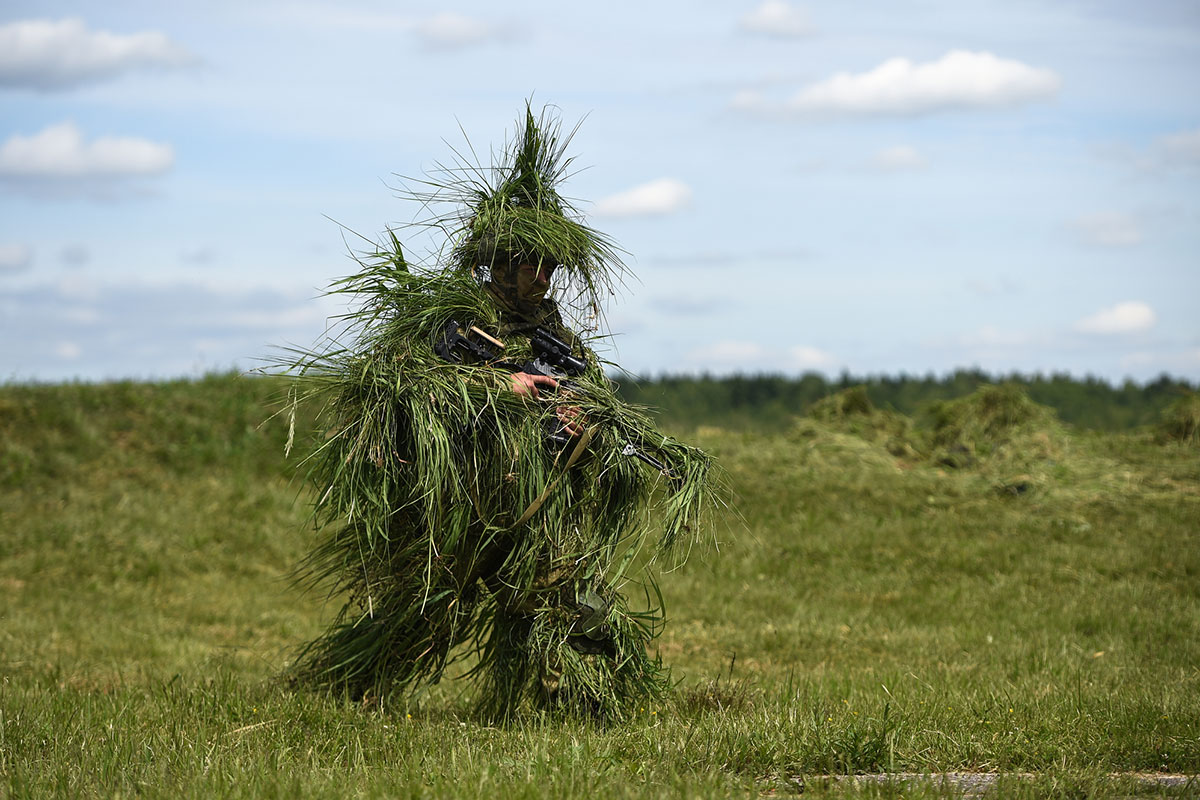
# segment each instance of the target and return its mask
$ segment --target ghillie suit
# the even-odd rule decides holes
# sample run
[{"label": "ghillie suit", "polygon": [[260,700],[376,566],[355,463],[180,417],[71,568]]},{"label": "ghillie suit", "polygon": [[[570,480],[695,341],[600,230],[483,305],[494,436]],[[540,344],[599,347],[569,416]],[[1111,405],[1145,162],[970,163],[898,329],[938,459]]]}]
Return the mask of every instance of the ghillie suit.
[{"label": "ghillie suit", "polygon": [[[309,461],[321,540],[305,564],[308,577],[349,598],[330,630],[303,649],[296,668],[300,678],[359,696],[378,696],[438,681],[449,664],[465,658],[483,715],[503,719],[525,705],[616,717],[667,687],[666,669],[646,649],[662,628],[661,600],[648,569],[662,555],[679,562],[702,534],[714,495],[715,470],[707,454],[657,433],[645,413],[620,402],[593,351],[567,328],[554,301],[527,302],[514,292],[517,265],[531,262],[555,266],[579,305],[598,315],[600,295],[619,279],[622,267],[609,240],[583,224],[554,188],[568,164],[557,124],[526,110],[522,134],[508,147],[502,166],[444,169],[413,197],[426,202],[456,201],[459,210],[429,222],[450,238],[433,268],[408,264],[396,236],[333,289],[357,301],[345,335],[318,352],[302,353],[290,367],[298,375],[299,395],[322,401],[322,437]],[[533,357],[530,334],[539,325],[565,340],[583,367],[570,388],[536,400],[513,393],[511,371],[483,357],[446,358],[447,326],[454,332],[477,330],[503,343],[503,362],[522,365]],[[580,411],[586,430],[580,437],[563,436],[557,411],[565,402]],[[631,450],[662,463],[661,473],[627,454]],[[639,586],[636,611],[623,594]]]}]

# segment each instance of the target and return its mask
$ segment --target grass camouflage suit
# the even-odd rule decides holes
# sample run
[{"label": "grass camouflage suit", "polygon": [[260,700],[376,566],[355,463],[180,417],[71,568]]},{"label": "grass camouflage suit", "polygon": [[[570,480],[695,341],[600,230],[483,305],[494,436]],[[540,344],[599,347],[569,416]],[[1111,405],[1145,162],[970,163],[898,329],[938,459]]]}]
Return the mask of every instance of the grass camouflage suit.
[{"label": "grass camouflage suit", "polygon": [[[661,602],[650,569],[663,556],[681,561],[706,528],[716,472],[707,454],[656,432],[644,411],[621,403],[588,341],[563,322],[563,306],[542,294],[552,272],[557,292],[594,317],[624,269],[610,241],[583,223],[555,189],[569,164],[557,123],[546,111],[536,118],[529,108],[498,166],[459,166],[423,179],[412,197],[428,205],[452,202],[456,211],[426,222],[447,233],[448,243],[428,267],[408,263],[395,234],[332,291],[351,295],[356,304],[344,332],[287,364],[298,377],[298,396],[321,403],[320,428],[307,463],[315,492],[319,542],[304,564],[307,576],[347,600],[330,629],[303,649],[296,668],[301,679],[361,696],[409,690],[439,680],[448,666],[461,659],[484,717],[500,720],[527,706],[615,717],[665,690],[668,674],[647,647],[662,628]],[[567,389],[546,378],[522,392],[523,367],[536,357],[530,335],[540,327],[566,343],[579,366]],[[446,352],[451,333],[471,341],[466,351]],[[663,467],[650,468],[631,452]]]}]

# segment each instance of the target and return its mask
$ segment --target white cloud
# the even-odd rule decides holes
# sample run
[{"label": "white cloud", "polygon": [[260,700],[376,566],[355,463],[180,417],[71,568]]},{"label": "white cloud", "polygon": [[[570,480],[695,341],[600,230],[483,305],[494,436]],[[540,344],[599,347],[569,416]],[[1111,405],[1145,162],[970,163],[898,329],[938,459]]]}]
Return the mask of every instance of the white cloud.
[{"label": "white cloud", "polygon": [[[723,269],[731,267],[757,266],[768,262],[792,265],[813,258],[813,252],[797,245],[784,249],[762,249],[735,251],[712,249],[689,252],[661,253],[647,257],[644,261],[659,266],[671,268],[702,269]],[[727,296],[721,302],[728,302]]]},{"label": "white cloud", "polygon": [[618,217],[663,215],[677,211],[690,201],[692,194],[690,187],[678,180],[671,178],[661,178],[625,191],[602,199],[595,204],[594,213],[598,216]]},{"label": "white cloud", "polygon": [[880,170],[889,171],[897,171],[911,169],[921,169],[928,165],[927,160],[913,147],[906,145],[898,145],[883,149],[876,153],[872,159],[872,165]]},{"label": "white cloud", "polygon": [[1107,247],[1125,247],[1138,244],[1144,239],[1138,220],[1130,214],[1115,212],[1106,212],[1083,215],[1072,222],[1072,226],[1083,241],[1089,244]]},{"label": "white cloud", "polygon": [[64,360],[74,360],[78,358],[82,355],[82,349],[75,341],[61,341],[55,346],[54,351],[55,355]]},{"label": "white cloud", "polygon": [[653,301],[654,306],[667,314],[685,316],[708,315],[723,308],[727,308],[731,305],[729,299],[715,296],[700,296],[684,293],[657,297]]},{"label": "white cloud", "polygon": [[0,275],[16,273],[25,269],[32,261],[32,250],[28,246],[20,244],[0,244]]},{"label": "white cloud", "polygon": [[509,32],[506,27],[456,13],[441,13],[417,23],[413,32],[430,48],[453,49],[477,45],[508,38]]},{"label": "white cloud", "polygon": [[764,349],[756,343],[730,340],[717,342],[694,349],[687,354],[688,361],[702,368],[741,368],[750,369],[754,363],[765,355]]},{"label": "white cloud", "polygon": [[266,4],[248,7],[247,11],[259,24],[275,28],[281,25],[298,26],[313,30],[327,31],[332,28],[358,31],[365,34],[382,33],[390,35],[396,32],[407,32],[413,30],[417,23],[412,17],[385,12],[378,13],[344,4],[338,5],[307,4],[294,4],[282,15]]},{"label": "white cloud", "polygon": [[1021,292],[1021,285],[1005,275],[993,278],[977,276],[966,280],[965,287],[972,292],[981,296],[987,297],[1006,294],[1013,294]]},{"label": "white cloud", "polygon": [[89,29],[81,19],[31,20],[13,22],[0,26],[0,86],[29,88],[46,91],[64,89],[113,77],[121,73],[141,68],[176,67],[196,62],[191,53],[160,32],[149,31],[125,35]]},{"label": "white cloud", "polygon": [[48,127],[33,136],[12,135],[0,148],[0,177],[25,178],[71,178],[135,176],[162,173],[171,167],[174,158],[171,146],[137,138],[107,137],[85,142],[82,132],[70,121]]},{"label": "white cloud", "polygon": [[976,330],[968,333],[961,337],[960,343],[970,348],[1005,348],[1024,347],[1035,344],[1038,340],[1038,336],[1030,332],[1014,330],[1004,330],[992,325],[984,325]]},{"label": "white cloud", "polygon": [[815,370],[828,369],[836,366],[837,360],[834,356],[818,348],[810,346],[796,346],[790,349],[791,366],[800,369],[808,369]]},{"label": "white cloud", "polygon": [[838,366],[840,360],[831,354],[814,346],[804,345],[793,346],[784,351],[774,348],[768,348],[754,342],[739,340],[720,340],[694,348],[686,354],[685,361],[691,368],[720,373],[800,371],[828,371]]},{"label": "white cloud", "polygon": [[730,107],[735,110],[744,111],[755,111],[764,109],[768,106],[768,102],[762,91],[755,89],[743,89],[736,92],[730,103]]},{"label": "white cloud", "polygon": [[308,328],[316,330],[325,323],[327,316],[326,309],[314,303],[309,303],[288,308],[264,310],[254,309],[247,309],[229,312],[226,324],[249,330],[296,329]]},{"label": "white cloud", "polygon": [[299,25],[312,30],[326,31],[332,28],[350,30],[364,36],[381,36],[394,38],[396,34],[409,34],[428,50],[453,50],[518,39],[522,36],[514,23],[488,20],[453,12],[442,12],[429,16],[421,17],[387,11],[377,12],[349,7],[353,4],[329,5],[303,4],[289,10],[284,19],[261,13],[264,24],[274,27],[280,24]]},{"label": "white cloud", "polygon": [[309,287],[259,288],[224,286],[224,282],[167,284],[130,281],[108,284],[71,272],[55,284],[18,287],[0,293],[0,364],[4,364],[5,378],[55,380],[73,377],[105,378],[194,374],[207,368],[253,367],[263,358],[281,355],[278,346],[310,344],[326,330],[328,317],[347,312],[344,303],[331,297],[313,298]]},{"label": "white cloud", "polygon": [[68,266],[77,267],[86,264],[91,258],[91,251],[86,245],[79,243],[73,243],[64,247],[60,254],[61,261]]},{"label": "white cloud", "polygon": [[1074,328],[1082,333],[1107,334],[1120,334],[1144,331],[1154,326],[1157,320],[1154,310],[1146,303],[1139,301],[1125,301],[1099,311],[1076,322]]},{"label": "white cloud", "polygon": [[180,255],[181,260],[185,263],[191,265],[207,265],[212,263],[216,260],[217,254],[214,248],[208,245],[201,245],[183,251]]},{"label": "white cloud", "polygon": [[1161,135],[1154,138],[1146,148],[1137,148],[1130,144],[1111,143],[1097,147],[1095,151],[1099,156],[1147,174],[1158,175],[1172,171],[1200,169],[1200,127]]},{"label": "white cloud", "polygon": [[1121,367],[1125,369],[1138,369],[1152,373],[1196,374],[1200,369],[1200,348],[1192,347],[1172,352],[1153,352],[1139,351],[1123,356],[1120,360]]},{"label": "white cloud", "polygon": [[797,37],[810,35],[815,31],[806,12],[801,8],[793,6],[782,0],[767,0],[741,19],[741,29],[751,32],[782,37]]},{"label": "white cloud", "polygon": [[83,305],[64,305],[60,311],[61,319],[73,325],[80,326],[96,325],[102,321],[103,317],[100,309]]},{"label": "white cloud", "polygon": [[866,73],[840,73],[802,89],[777,109],[758,94],[742,92],[734,100],[735,107],[745,110],[782,111],[806,115],[906,115],[958,108],[978,108],[1016,105],[1053,96],[1061,86],[1061,78],[1051,70],[1032,67],[1016,60],[1001,58],[990,53],[953,50],[937,61],[917,64],[906,58],[892,58]]},{"label": "white cloud", "polygon": [[1156,141],[1156,145],[1164,160],[1171,164],[1192,165],[1200,165],[1200,128],[1168,135],[1161,137]]}]

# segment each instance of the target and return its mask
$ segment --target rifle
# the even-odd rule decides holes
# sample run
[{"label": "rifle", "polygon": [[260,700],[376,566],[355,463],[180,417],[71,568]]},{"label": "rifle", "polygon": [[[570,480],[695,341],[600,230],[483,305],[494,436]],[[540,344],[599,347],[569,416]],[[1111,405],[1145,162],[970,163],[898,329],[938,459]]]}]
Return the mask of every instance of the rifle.
[{"label": "rifle", "polygon": [[[473,325],[464,328],[457,320],[450,320],[445,325],[441,337],[434,342],[434,349],[437,355],[449,362],[458,364],[477,363],[510,371],[550,377],[556,381],[559,388],[586,396],[587,390],[569,379],[583,375],[587,367],[587,362],[573,354],[571,346],[542,326],[536,326],[530,335],[533,359],[523,364],[503,360],[493,347],[503,349],[504,343]],[[620,453],[624,456],[637,458],[674,482],[681,481],[680,477],[666,465],[643,451],[630,441],[626,441]],[[550,420],[545,435],[552,446],[560,449],[570,444],[572,438],[554,420]]]}]

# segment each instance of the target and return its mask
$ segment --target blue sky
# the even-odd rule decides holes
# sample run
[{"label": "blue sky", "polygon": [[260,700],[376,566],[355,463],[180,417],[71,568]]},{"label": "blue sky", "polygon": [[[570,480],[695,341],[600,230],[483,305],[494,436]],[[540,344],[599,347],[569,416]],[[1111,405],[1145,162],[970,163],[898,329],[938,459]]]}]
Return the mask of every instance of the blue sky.
[{"label": "blue sky", "polygon": [[[1112,380],[1200,376],[1200,6],[1193,2],[1060,2],[957,0],[858,2],[461,3],[5,2],[0,7],[0,379],[156,378],[254,366],[278,345],[312,343],[339,308],[321,289],[354,267],[347,253],[390,228],[412,221],[419,209],[398,198],[399,175],[419,176],[469,141],[484,156],[510,133],[526,98],[558,106],[567,125],[584,120],[571,149],[583,169],[565,186],[594,224],[620,242],[638,279],[607,309],[618,361],[635,372],[940,373],[959,367],[1097,375]],[[418,253],[431,243],[400,231]]]}]

